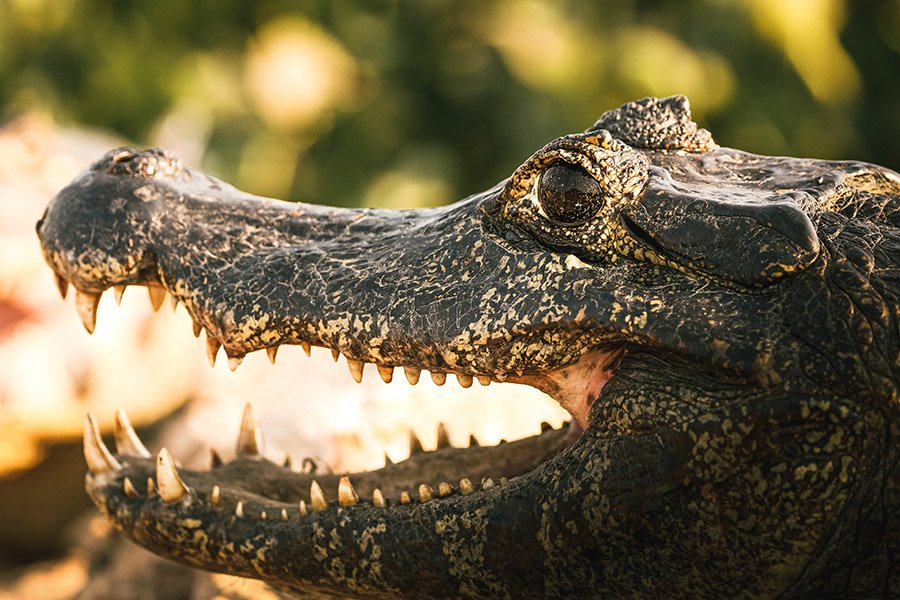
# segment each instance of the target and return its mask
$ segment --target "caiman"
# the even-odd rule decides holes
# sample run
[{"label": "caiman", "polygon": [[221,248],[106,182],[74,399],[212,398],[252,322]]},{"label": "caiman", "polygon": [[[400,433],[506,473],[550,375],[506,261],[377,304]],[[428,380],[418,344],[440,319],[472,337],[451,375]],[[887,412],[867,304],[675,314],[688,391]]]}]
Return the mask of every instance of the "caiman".
[{"label": "caiman", "polygon": [[324,347],[344,356],[355,379],[370,362],[387,381],[400,366],[413,384],[425,369],[438,384],[452,374],[462,383],[518,382],[543,390],[570,412],[571,423],[530,438],[491,446],[416,448],[408,460],[369,472],[327,475],[298,471],[263,458],[263,436],[251,411],[245,412],[234,459],[202,472],[181,468],[164,448],[153,458],[121,414],[112,453],[89,415],[85,426],[86,490],[108,521],[135,543],[186,565],[260,579],[287,593],[372,598],[900,598],[900,402],[900,175],[888,169],[860,162],[770,157],[724,148],[692,120],[686,97],[637,100],[605,113],[586,132],[562,136],[543,147],[495,187],[443,208],[413,210],[341,209],[255,197],[186,166],[166,150],[115,149],[102,157],[54,198],[36,228],[63,295],[72,284],[84,326],[92,331],[101,292],[146,285],[155,301],[168,292],[184,305],[206,335],[211,356],[223,348],[233,368],[246,353],[287,344]]}]

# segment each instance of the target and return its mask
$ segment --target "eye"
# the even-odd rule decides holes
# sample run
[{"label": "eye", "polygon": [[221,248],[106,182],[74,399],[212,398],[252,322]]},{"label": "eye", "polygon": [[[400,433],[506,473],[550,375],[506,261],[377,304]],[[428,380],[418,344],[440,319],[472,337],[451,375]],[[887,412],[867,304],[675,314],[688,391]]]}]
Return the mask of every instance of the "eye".
[{"label": "eye", "polygon": [[537,187],[537,195],[542,209],[550,219],[559,223],[569,225],[583,222],[595,215],[603,204],[603,194],[598,182],[580,167],[576,167],[563,162],[557,162],[548,167],[541,175]]}]

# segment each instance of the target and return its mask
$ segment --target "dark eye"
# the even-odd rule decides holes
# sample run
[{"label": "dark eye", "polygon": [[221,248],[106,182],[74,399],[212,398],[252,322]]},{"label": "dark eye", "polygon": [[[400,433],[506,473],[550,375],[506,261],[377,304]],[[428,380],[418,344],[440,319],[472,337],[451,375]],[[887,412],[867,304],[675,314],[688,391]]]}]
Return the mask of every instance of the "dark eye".
[{"label": "dark eye", "polygon": [[601,207],[603,200],[602,191],[597,181],[582,169],[563,162],[557,162],[548,167],[541,175],[538,185],[538,199],[544,211],[549,218],[563,224],[575,224],[583,222],[595,215]]}]

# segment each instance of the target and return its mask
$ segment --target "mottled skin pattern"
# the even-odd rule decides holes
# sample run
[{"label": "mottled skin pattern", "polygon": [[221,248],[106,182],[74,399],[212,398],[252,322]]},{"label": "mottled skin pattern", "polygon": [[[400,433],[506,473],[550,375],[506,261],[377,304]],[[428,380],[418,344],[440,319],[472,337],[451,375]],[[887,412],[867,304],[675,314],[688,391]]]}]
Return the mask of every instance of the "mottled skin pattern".
[{"label": "mottled skin pattern", "polygon": [[[217,351],[220,343],[230,358],[285,343],[318,345],[340,351],[351,360],[432,373],[527,383],[545,390],[573,413],[572,426],[494,448],[443,448],[379,470],[349,476],[361,500],[337,503],[337,477],[301,473],[273,464],[240,442],[237,459],[204,472],[177,470],[186,487],[173,497],[164,492],[174,470],[160,453],[161,470],[123,444],[113,462],[92,461],[86,489],[109,521],[135,542],[184,564],[266,580],[279,589],[323,595],[420,598],[897,597],[900,592],[900,405],[897,398],[900,373],[900,179],[895,172],[869,164],[765,157],[720,147],[692,121],[685,97],[640,100],[606,113],[586,132],[554,140],[493,189],[439,210],[344,210],[258,199],[184,166],[165,151],[113,150],[60,193],[37,226],[45,255],[56,274],[76,287],[84,316],[103,289],[128,283],[163,287],[185,305]],[[590,191],[570,207],[551,199],[551,168],[572,179]],[[328,506],[310,497],[313,478],[323,487]],[[371,498],[376,487],[384,491],[385,507]],[[441,480],[454,485],[443,498],[437,492]],[[456,482],[464,477],[475,483],[471,491]]]}]

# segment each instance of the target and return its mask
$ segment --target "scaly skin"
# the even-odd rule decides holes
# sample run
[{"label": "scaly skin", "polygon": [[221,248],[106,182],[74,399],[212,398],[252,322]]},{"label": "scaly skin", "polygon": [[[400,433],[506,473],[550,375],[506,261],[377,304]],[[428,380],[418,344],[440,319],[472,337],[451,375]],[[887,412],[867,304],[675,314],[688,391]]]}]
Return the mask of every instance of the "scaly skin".
[{"label": "scaly skin", "polygon": [[172,293],[207,333],[213,353],[222,345],[233,362],[252,351],[287,343],[324,346],[345,354],[352,369],[376,362],[385,378],[402,365],[413,380],[423,368],[433,374],[528,383],[549,393],[574,415],[570,427],[493,448],[445,448],[346,479],[292,471],[261,458],[262,437],[248,411],[234,460],[204,473],[177,468],[162,450],[155,463],[122,423],[114,456],[107,451],[90,420],[86,430],[87,490],[107,519],[133,541],[184,564],[262,579],[283,590],[327,596],[435,598],[878,597],[900,594],[900,499],[898,374],[900,370],[900,176],[871,164],[764,157],[720,147],[691,120],[686,98],[645,99],[605,113],[587,133],[564,136],[542,148],[499,186],[442,209],[397,211],[335,209],[256,198],[184,166],[165,151],[113,150],[57,195],[37,227],[45,255],[64,289],[74,283],[84,324],[92,330],[97,294],[112,286],[140,284]]}]

